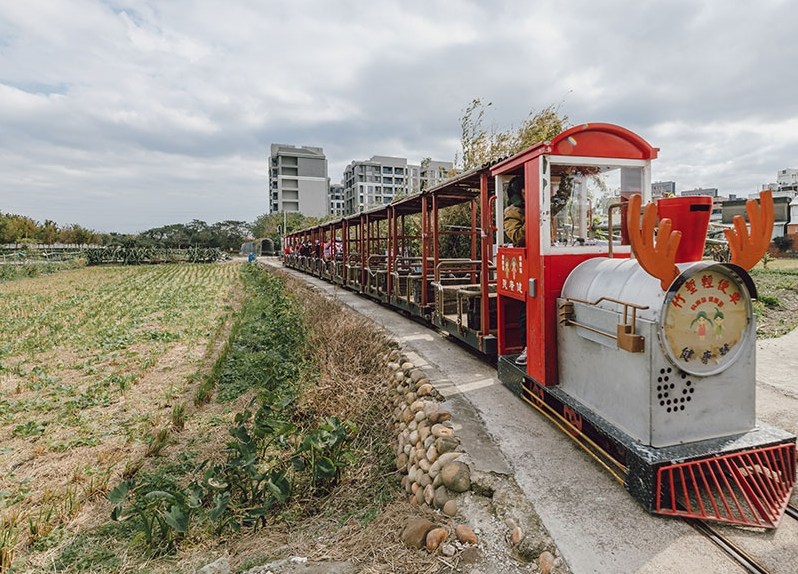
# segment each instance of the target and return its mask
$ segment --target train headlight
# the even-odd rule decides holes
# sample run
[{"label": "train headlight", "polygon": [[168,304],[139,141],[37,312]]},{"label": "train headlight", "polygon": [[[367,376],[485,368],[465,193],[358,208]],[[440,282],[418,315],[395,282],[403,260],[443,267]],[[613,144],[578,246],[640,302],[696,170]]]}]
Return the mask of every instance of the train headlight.
[{"label": "train headlight", "polygon": [[711,264],[707,266],[690,267],[676,279],[667,292],[660,320],[660,340],[667,355],[680,369],[692,375],[707,376],[722,372],[734,363],[738,356],[755,337],[755,329],[751,299],[755,292],[751,279],[743,269],[730,264]]}]

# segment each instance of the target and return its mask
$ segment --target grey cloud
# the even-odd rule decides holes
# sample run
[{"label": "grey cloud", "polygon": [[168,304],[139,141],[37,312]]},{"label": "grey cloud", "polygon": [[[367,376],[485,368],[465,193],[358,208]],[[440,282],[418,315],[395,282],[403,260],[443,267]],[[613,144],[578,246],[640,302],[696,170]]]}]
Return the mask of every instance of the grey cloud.
[{"label": "grey cloud", "polygon": [[73,0],[61,3],[31,0],[0,5],[0,209],[108,231],[139,231],[156,225],[191,220],[253,219],[266,210],[266,157],[270,142],[322,146],[328,156],[332,181],[338,181],[346,163],[376,154],[454,160],[463,110],[474,97],[493,104],[485,121],[504,130],[523,121],[529,111],[555,104],[574,122],[608,121],[628,127],[662,149],[653,171],[656,179],[676,179],[679,189],[700,186],[747,193],[774,179],[777,169],[798,166],[796,82],[793,71],[798,52],[791,27],[798,10],[791,2],[727,0],[659,2],[577,0],[565,3],[506,1],[493,2],[392,1],[365,3],[352,0],[236,1]]}]

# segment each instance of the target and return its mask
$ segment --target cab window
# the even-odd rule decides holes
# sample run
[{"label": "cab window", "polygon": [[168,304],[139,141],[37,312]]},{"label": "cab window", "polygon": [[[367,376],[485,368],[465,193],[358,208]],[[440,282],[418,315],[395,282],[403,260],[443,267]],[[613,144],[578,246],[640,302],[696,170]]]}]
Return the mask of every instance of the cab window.
[{"label": "cab window", "polygon": [[[590,165],[551,165],[550,172],[549,218],[552,247],[574,247],[592,245],[606,245],[609,240],[608,209],[611,204],[620,202],[632,194],[641,192],[643,180],[643,170],[639,167],[606,166]],[[613,213],[613,244],[621,244],[621,230],[618,213]]]}]

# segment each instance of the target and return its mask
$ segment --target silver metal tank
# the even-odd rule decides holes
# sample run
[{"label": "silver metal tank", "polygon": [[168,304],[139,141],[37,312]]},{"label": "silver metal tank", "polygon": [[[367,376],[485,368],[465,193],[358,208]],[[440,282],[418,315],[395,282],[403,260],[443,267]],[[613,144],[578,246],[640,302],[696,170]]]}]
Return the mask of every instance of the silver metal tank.
[{"label": "silver metal tank", "polygon": [[[742,269],[731,265],[696,262],[679,265],[680,275],[666,292],[661,289],[659,280],[647,274],[634,259],[595,258],[578,265],[565,282],[558,304],[574,305],[569,321],[562,321],[558,328],[559,382],[561,390],[605,419],[640,443],[656,448],[749,431],[755,427],[755,330],[750,294],[750,279]],[[642,337],[641,352],[624,351],[615,337],[620,323],[632,324],[631,312],[635,315],[633,334]]]}]

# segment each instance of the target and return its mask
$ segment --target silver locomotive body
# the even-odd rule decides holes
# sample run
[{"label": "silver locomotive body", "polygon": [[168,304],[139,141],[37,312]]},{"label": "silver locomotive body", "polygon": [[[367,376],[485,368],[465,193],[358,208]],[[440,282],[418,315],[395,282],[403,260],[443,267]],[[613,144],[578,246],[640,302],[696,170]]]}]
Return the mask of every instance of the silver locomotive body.
[{"label": "silver locomotive body", "polygon": [[755,323],[751,302],[754,288],[746,272],[733,265],[698,262],[679,265],[680,277],[664,292],[658,280],[646,273],[634,259],[595,258],[578,265],[565,282],[558,304],[561,318],[558,328],[559,389],[642,445],[658,448],[748,432],[755,428]]}]

